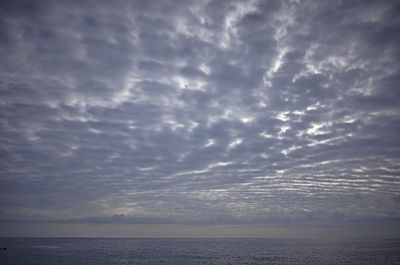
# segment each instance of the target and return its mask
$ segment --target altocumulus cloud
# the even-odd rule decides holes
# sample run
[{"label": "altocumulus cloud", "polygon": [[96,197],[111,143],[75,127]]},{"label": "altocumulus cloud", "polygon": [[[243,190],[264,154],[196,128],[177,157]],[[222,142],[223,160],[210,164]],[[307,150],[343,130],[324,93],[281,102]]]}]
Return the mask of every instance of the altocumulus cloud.
[{"label": "altocumulus cloud", "polygon": [[398,223],[400,215],[400,62],[400,7],[398,1],[66,1],[15,1],[1,1],[0,14],[0,88],[0,190],[0,219],[4,221],[111,223],[196,224],[317,225],[368,223]]}]

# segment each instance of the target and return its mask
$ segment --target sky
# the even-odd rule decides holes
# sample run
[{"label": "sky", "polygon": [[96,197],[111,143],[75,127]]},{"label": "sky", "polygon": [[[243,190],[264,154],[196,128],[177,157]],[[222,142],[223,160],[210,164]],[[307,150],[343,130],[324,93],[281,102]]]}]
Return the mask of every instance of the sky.
[{"label": "sky", "polygon": [[5,0],[0,5],[0,236],[113,236],[174,237],[231,236],[235,237],[346,234],[400,235],[400,1],[263,1],[180,0],[124,1],[35,1]]}]

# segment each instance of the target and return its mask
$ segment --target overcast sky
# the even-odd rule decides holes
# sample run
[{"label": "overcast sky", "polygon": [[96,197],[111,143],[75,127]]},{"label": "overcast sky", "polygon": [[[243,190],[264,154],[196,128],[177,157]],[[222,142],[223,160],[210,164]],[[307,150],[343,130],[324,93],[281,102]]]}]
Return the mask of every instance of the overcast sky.
[{"label": "overcast sky", "polygon": [[398,1],[179,1],[23,1],[9,0],[0,3],[0,223],[9,223],[51,223],[55,225],[115,225],[120,228],[132,224],[166,228],[185,225],[202,229],[218,226],[269,228],[382,226],[400,230],[400,6]]}]

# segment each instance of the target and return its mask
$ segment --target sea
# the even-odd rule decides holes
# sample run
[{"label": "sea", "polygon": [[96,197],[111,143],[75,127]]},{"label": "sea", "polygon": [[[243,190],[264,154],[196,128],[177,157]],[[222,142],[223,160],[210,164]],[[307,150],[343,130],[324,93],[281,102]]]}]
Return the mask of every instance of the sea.
[{"label": "sea", "polygon": [[107,264],[111,265],[126,264],[143,264],[168,265],[185,264],[189,265],[198,264],[296,264],[312,265],[317,264],[344,264],[348,265],[355,264],[400,264],[400,239],[361,240],[295,239],[162,239],[91,238],[0,238],[0,264],[5,265],[19,264],[23,265],[48,264],[55,265],[72,264],[76,265],[85,264]]}]

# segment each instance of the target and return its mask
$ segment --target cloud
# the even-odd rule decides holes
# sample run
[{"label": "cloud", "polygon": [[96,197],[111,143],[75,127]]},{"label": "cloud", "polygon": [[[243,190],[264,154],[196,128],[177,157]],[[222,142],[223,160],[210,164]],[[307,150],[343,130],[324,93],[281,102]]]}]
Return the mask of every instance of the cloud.
[{"label": "cloud", "polygon": [[399,114],[397,85],[399,80],[399,23],[396,2],[367,1],[319,3],[311,1],[118,1],[111,3],[93,3],[86,1],[35,2],[31,1],[3,1],[0,7],[1,73],[0,124],[0,181],[1,197],[0,220],[105,223],[256,224],[272,226],[284,223],[292,225],[370,222],[377,220],[399,220]]}]

